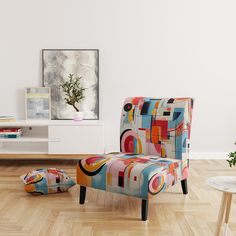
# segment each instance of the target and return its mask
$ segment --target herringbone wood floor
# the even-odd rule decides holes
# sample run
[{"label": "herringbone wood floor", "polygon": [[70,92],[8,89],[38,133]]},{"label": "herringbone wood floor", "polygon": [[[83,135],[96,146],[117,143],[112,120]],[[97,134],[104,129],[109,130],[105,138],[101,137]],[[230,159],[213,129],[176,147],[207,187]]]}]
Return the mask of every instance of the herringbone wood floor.
[{"label": "herringbone wood floor", "polygon": [[[209,236],[214,234],[221,196],[220,193],[208,187],[204,182],[208,177],[218,175],[235,175],[236,168],[230,169],[227,165],[226,161],[206,160],[191,160],[190,164],[189,189],[189,193],[186,197],[181,193],[181,189],[180,185],[174,186],[164,193],[160,193],[157,197],[150,202],[149,209],[149,221],[145,222],[140,221],[140,200],[138,199],[91,189],[87,191],[86,205],[78,205],[78,199],[79,189],[76,185],[68,193],[54,194],[43,196],[32,196],[24,192],[22,183],[19,176],[26,172],[35,168],[48,167],[57,167],[65,169],[71,177],[75,177],[75,161],[48,161],[44,160],[38,161],[23,160],[12,161],[0,160],[0,235],[6,236],[11,235],[29,236],[38,235],[85,235],[122,236],[133,235],[137,236],[146,235],[158,235],[162,236],[173,235],[184,235],[188,236],[195,235],[204,236]],[[230,217],[230,221],[228,235],[236,235],[236,196],[234,196]]]}]

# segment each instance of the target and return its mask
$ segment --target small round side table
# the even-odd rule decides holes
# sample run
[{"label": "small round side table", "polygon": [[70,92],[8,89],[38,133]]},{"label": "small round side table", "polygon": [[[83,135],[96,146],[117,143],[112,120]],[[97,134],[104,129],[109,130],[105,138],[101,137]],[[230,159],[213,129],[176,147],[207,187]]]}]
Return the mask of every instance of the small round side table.
[{"label": "small round side table", "polygon": [[207,184],[213,188],[223,193],[222,197],[221,204],[218,216],[218,220],[216,230],[214,235],[219,236],[222,223],[224,217],[224,224],[225,222],[224,229],[224,235],[227,235],[227,230],[231,205],[232,198],[232,194],[236,194],[236,176],[215,176],[217,177],[212,177],[208,179],[207,180]]}]

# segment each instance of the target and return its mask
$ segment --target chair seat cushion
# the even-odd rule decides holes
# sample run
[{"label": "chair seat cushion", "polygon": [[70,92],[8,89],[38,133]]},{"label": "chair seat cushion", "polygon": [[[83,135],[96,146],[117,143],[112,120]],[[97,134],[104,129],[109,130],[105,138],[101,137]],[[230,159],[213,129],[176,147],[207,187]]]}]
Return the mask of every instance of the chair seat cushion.
[{"label": "chair seat cushion", "polygon": [[146,199],[163,191],[168,187],[175,184],[182,179],[187,178],[188,170],[188,161],[181,162],[182,160],[163,158],[157,156],[138,154],[118,153],[120,154],[111,154],[88,157],[78,161],[77,170],[77,183],[81,185],[123,194],[138,197],[144,199]]},{"label": "chair seat cushion", "polygon": [[69,188],[75,185],[75,182],[67,174],[64,170],[55,168],[47,168],[43,169],[40,169],[34,170],[26,174],[21,176],[22,179],[25,185],[25,191],[29,193],[37,195],[40,194],[45,194],[63,192],[67,191]]}]

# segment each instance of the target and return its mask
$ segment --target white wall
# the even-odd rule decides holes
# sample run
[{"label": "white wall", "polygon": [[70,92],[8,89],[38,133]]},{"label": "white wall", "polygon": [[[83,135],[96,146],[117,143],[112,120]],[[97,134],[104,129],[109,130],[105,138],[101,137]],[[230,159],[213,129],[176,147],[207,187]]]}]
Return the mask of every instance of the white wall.
[{"label": "white wall", "polygon": [[192,134],[192,152],[226,152],[232,149],[236,134],[236,33],[235,28],[236,16],[235,12],[236,2],[227,0],[223,1],[219,0],[117,0],[45,0],[36,1],[27,0],[0,0],[0,114],[13,114],[20,118],[24,118],[24,103],[23,88],[29,86],[38,86],[42,84],[41,77],[41,48],[100,48],[100,103],[101,119],[105,121],[106,133],[106,150],[117,150],[119,142],[119,116],[123,99],[128,96],[154,96],[158,97],[179,96],[191,96],[196,99]]}]

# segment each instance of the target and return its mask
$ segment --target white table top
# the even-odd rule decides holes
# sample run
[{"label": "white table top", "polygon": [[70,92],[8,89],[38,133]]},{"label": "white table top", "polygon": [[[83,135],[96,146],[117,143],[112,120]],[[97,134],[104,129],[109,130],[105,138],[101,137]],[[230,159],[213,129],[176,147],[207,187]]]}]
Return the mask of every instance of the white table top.
[{"label": "white table top", "polygon": [[212,177],[208,179],[206,181],[208,185],[215,189],[223,192],[236,193],[236,176],[215,176],[217,177]]},{"label": "white table top", "polygon": [[14,122],[0,122],[0,127],[18,127],[37,126],[64,126],[62,125],[71,126],[103,126],[103,122],[100,120],[84,120],[80,121],[68,120],[18,120]]}]

